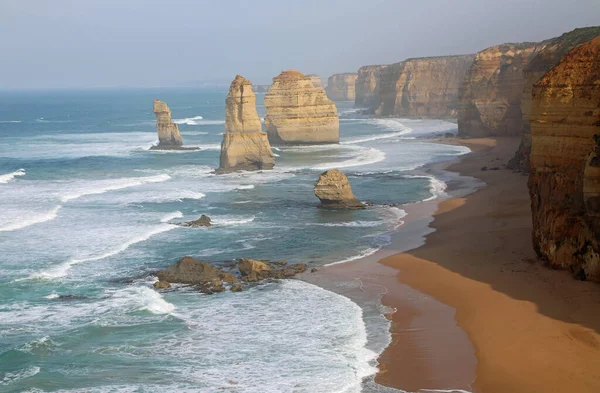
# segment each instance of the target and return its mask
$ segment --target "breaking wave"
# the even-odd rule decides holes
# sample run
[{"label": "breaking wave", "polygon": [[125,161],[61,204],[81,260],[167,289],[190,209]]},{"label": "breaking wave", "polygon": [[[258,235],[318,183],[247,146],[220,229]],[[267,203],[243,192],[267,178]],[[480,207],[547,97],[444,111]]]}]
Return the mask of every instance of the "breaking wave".
[{"label": "breaking wave", "polygon": [[18,176],[22,176],[26,175],[26,173],[24,169],[18,169],[18,170],[8,174],[0,175],[0,183],[7,183],[11,180]]}]

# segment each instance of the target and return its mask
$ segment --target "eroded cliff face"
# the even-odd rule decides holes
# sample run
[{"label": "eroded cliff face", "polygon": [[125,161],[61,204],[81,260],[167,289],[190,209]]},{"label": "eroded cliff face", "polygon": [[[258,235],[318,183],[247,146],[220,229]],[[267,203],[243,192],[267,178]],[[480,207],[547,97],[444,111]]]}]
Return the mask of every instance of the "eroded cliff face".
[{"label": "eroded cliff face", "polygon": [[373,110],[377,109],[379,106],[379,89],[381,73],[389,66],[385,65],[375,65],[371,66],[366,66],[362,67],[358,70],[356,83],[355,84],[355,107],[360,108],[367,108]]},{"label": "eroded cliff face", "polygon": [[391,65],[382,70],[379,82],[379,105],[375,113],[379,116],[393,116],[443,118],[453,118],[457,116],[459,89],[469,68],[473,62],[474,55],[462,55],[460,56],[451,56],[411,59]]},{"label": "eroded cliff face", "polygon": [[465,137],[504,136],[522,135],[524,131],[523,116],[521,112],[521,100],[525,83],[524,69],[537,52],[543,48],[543,44],[535,43],[521,43],[519,44],[504,44],[492,47],[478,53],[466,76],[460,91],[458,117],[459,135]]},{"label": "eroded cliff face", "polygon": [[256,97],[252,90],[251,82],[239,75],[232,81],[226,101],[226,118],[225,131],[221,147],[221,151],[219,173],[229,172],[239,170],[255,170],[272,169],[274,165],[274,157],[266,134],[262,132],[262,125],[256,109]]},{"label": "eroded cliff face", "polygon": [[157,99],[153,102],[153,110],[155,114],[157,122],[156,127],[158,132],[159,142],[158,146],[153,147],[156,149],[175,149],[180,148],[183,144],[181,135],[177,125],[172,121],[171,112],[167,104]]},{"label": "eroded cliff face", "polygon": [[265,125],[270,142],[274,144],[304,144],[335,143],[339,142],[339,123],[336,105],[328,99],[323,88],[318,88],[313,85],[310,78],[297,71],[290,70],[283,72],[273,79],[273,83],[265,97],[266,114]]},{"label": "eroded cliff face", "polygon": [[314,87],[321,88],[323,88],[322,81],[320,77],[318,75],[314,74],[308,74],[310,75],[306,75],[311,79],[311,81]]},{"label": "eroded cliff face", "polygon": [[533,241],[536,252],[552,266],[569,269],[577,278],[600,281],[600,146],[596,135],[600,134],[600,36],[577,47],[567,54],[559,64],[545,75],[533,88],[530,122],[532,140],[529,185],[533,218]]},{"label": "eroded cliff face", "polygon": [[341,74],[335,74],[329,77],[326,91],[328,98],[334,101],[354,101],[356,97],[355,92],[355,87],[358,76],[356,73],[345,73]]},{"label": "eroded cliff face", "polygon": [[547,41],[543,47],[524,69],[524,76],[525,80],[521,103],[521,110],[523,117],[524,124],[522,142],[514,158],[510,161],[508,166],[510,169],[528,172],[530,165],[529,159],[531,148],[531,129],[529,123],[532,104],[532,93],[534,84],[540,80],[548,71],[558,64],[563,56],[577,46],[590,40],[600,35],[600,27],[583,28],[576,29],[561,36]]}]

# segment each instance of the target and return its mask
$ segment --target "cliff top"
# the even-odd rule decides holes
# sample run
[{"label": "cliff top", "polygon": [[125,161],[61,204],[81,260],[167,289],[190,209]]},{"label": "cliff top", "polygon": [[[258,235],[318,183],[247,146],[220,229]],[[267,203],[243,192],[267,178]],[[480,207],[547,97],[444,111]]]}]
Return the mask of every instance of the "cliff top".
[{"label": "cliff top", "polygon": [[281,72],[277,77],[273,78],[273,81],[282,80],[302,80],[300,79],[310,80],[310,77],[307,76],[296,70],[288,70]]},{"label": "cliff top", "polygon": [[160,101],[159,99],[155,99],[153,105],[153,112],[155,113],[170,112],[170,110],[168,106],[165,102]]},{"label": "cliff top", "polygon": [[562,57],[577,46],[591,40],[600,35],[600,26],[593,26],[595,27],[578,28],[572,31],[565,33],[558,37],[545,41],[546,47],[537,54],[525,68],[525,72],[546,72],[559,63]]}]

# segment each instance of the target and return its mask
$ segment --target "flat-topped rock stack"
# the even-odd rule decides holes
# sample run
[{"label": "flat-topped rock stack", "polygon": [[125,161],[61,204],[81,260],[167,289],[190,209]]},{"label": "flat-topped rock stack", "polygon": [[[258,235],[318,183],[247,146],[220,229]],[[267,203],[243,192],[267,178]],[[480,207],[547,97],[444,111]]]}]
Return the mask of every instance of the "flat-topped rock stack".
[{"label": "flat-topped rock stack", "polygon": [[223,173],[241,170],[259,170],[272,169],[275,163],[273,154],[266,133],[262,132],[262,125],[256,109],[256,97],[252,90],[251,82],[239,75],[232,81],[226,101],[226,118],[225,131],[221,147],[220,165],[217,173]]},{"label": "flat-topped rock stack", "polygon": [[339,122],[337,109],[334,103],[328,99],[323,88],[315,87],[309,77],[297,71],[290,70],[283,72],[273,79],[273,83],[265,97],[266,114],[265,121],[265,126],[269,141],[273,144],[312,144],[339,143]]},{"label": "flat-topped rock stack", "polygon": [[155,114],[157,122],[156,127],[158,131],[159,143],[157,146],[153,146],[152,149],[162,149],[166,150],[173,149],[181,149],[183,145],[183,141],[178,126],[171,120],[171,111],[167,104],[157,99],[153,102],[153,110]]}]

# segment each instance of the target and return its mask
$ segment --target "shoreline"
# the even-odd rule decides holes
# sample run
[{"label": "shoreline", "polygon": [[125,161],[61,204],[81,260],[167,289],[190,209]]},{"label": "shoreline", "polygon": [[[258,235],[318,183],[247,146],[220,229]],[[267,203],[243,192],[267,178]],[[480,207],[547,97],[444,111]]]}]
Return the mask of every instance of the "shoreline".
[{"label": "shoreline", "polygon": [[[442,200],[401,206],[407,213],[404,224],[393,235],[391,244],[369,257],[324,268],[308,281],[358,301],[365,292],[371,291],[371,300],[377,298],[389,312],[391,340],[379,356],[379,371],[374,378],[377,389],[362,389],[366,393],[387,387],[412,392],[431,390],[486,392],[598,392],[600,388],[600,316],[588,311],[600,309],[600,287],[595,283],[576,281],[568,272],[549,269],[537,259],[531,244],[531,224],[527,177],[503,168],[512,156],[519,142],[517,138],[456,140],[450,138],[431,142],[435,143],[467,145],[473,152],[451,161],[431,165],[430,172],[455,173],[447,182],[449,197]],[[335,280],[360,280],[361,288],[352,290],[336,288]],[[502,167],[498,170],[481,171],[482,166]]]}]

